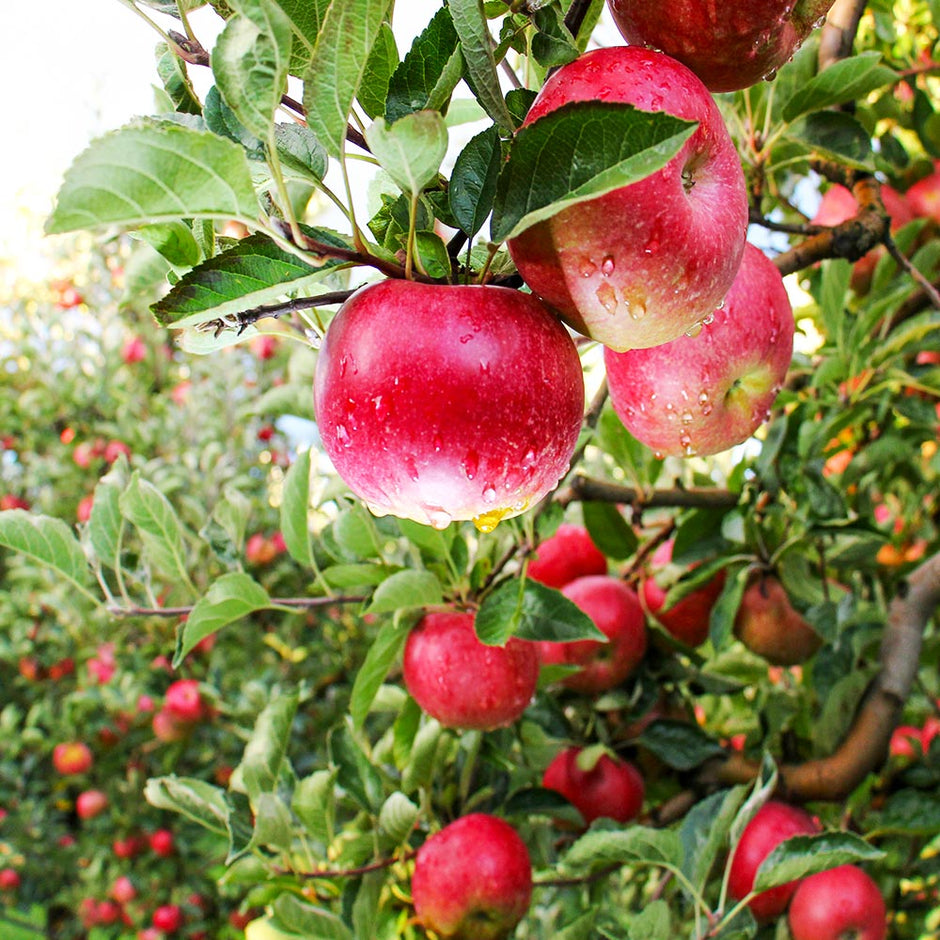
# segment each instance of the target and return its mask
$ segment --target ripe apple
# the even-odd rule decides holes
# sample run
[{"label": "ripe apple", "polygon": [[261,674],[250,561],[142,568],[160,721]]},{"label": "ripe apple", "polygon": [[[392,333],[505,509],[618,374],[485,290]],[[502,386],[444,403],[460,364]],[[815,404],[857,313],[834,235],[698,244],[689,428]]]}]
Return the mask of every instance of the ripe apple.
[{"label": "ripe apple", "polygon": [[[757,871],[763,861],[778,844],[793,836],[815,834],[820,830],[818,823],[810,815],[800,808],[778,801],[771,800],[762,806],[745,828],[734,851],[728,882],[729,894],[738,901],[749,894],[753,887]],[[751,899],[748,905],[757,920],[762,923],[776,918],[782,914],[798,884],[794,881],[762,892]]]},{"label": "ripe apple", "polygon": [[746,440],[765,419],[785,378],[792,357],[794,328],[793,312],[779,271],[760,250],[748,243],[738,272],[721,308],[715,310],[696,336],[683,336],[651,349],[635,349],[619,353],[607,348],[604,355],[612,406],[626,427],[637,438],[661,455],[683,456],[716,454]]},{"label": "ripe apple", "polygon": [[734,633],[748,649],[764,658],[773,665],[790,666],[805,662],[818,650],[823,640],[794,608],[781,582],[771,574],[758,577],[745,589],[734,622]]},{"label": "ripe apple", "polygon": [[99,790],[89,790],[81,792],[76,799],[76,813],[82,819],[91,819],[103,812],[108,807],[109,803],[107,794]]},{"label": "ripe apple", "polygon": [[403,675],[406,688],[423,710],[448,727],[486,730],[511,724],[519,718],[531,700],[537,685],[539,666],[538,652],[535,644],[512,637],[503,647],[488,646],[478,641],[474,628],[474,614],[467,612],[452,611],[426,614],[411,632],[406,642],[403,660]]},{"label": "ripe apple", "polygon": [[566,643],[542,641],[537,644],[542,663],[579,665],[581,669],[561,680],[566,687],[585,694],[594,694],[611,689],[629,676],[641,661],[646,651],[647,640],[644,613],[636,592],[617,578],[606,575],[594,575],[576,579],[565,586],[561,593],[585,612],[608,638],[608,642],[581,640]]},{"label": "ripe apple", "polygon": [[623,37],[632,45],[645,45],[661,50],[683,62],[714,92],[735,91],[769,78],[792,57],[801,44],[826,15],[835,0],[732,0],[719,8],[712,0],[673,0],[665,4],[655,0],[608,0],[610,12]]},{"label": "ripe apple", "polygon": [[172,855],[175,849],[173,833],[167,829],[161,829],[149,834],[148,840],[151,850],[157,855],[163,857],[168,857]]},{"label": "ripe apple", "polygon": [[112,850],[115,856],[121,859],[126,860],[132,859],[139,855],[144,849],[146,845],[146,841],[142,836],[135,834],[130,835],[114,840],[112,844]]},{"label": "ripe apple", "polygon": [[178,905],[172,904],[158,906],[154,911],[152,917],[152,923],[155,928],[166,933],[173,933],[177,931],[182,927],[183,921],[183,914],[181,909]]},{"label": "ripe apple", "polygon": [[52,759],[55,770],[62,775],[73,775],[85,773],[90,770],[93,764],[93,754],[84,742],[73,741],[58,743],[53,750]]},{"label": "ripe apple", "polygon": [[4,511],[16,509],[27,510],[31,509],[31,504],[26,500],[20,497],[15,496],[11,494],[5,494],[0,499],[0,511]]},{"label": "ripe apple", "polygon": [[146,358],[147,350],[147,345],[141,337],[136,335],[126,339],[122,346],[121,353],[122,361],[126,364],[134,364],[142,361]]},{"label": "ripe apple", "polygon": [[418,851],[412,881],[412,895],[418,921],[427,929],[448,940],[503,940],[524,916],[530,904],[532,888],[531,863],[526,845],[512,826],[497,817],[478,813],[461,817],[429,838]]},{"label": "ripe apple", "polygon": [[198,681],[194,679],[182,679],[174,682],[167,688],[163,707],[176,721],[185,724],[194,724],[205,718],[207,709],[200,690]]},{"label": "ripe apple", "polygon": [[114,900],[121,904],[127,904],[134,900],[137,896],[137,891],[132,881],[127,876],[121,875],[116,878],[111,887],[109,893]]},{"label": "ripe apple", "polygon": [[632,764],[604,753],[598,756],[593,766],[584,767],[578,759],[584,749],[577,747],[569,747],[557,754],[543,773],[542,786],[560,793],[578,809],[587,825],[597,818],[606,817],[624,823],[636,818],[642,808],[644,796],[644,782],[640,773]]},{"label": "ripe apple", "polygon": [[585,527],[563,522],[553,535],[541,542],[530,558],[526,573],[528,578],[553,588],[561,588],[577,578],[590,575],[605,575],[608,569],[606,558],[594,543]]},{"label": "ripe apple", "polygon": [[579,357],[570,335],[536,298],[503,287],[430,285],[401,280],[389,280],[357,290],[333,318],[320,350],[314,386],[316,412],[322,441],[341,478],[377,514],[389,513],[442,528],[454,519],[473,519],[481,531],[490,531],[503,518],[519,514],[551,490],[568,468],[582,421],[584,389]]},{"label": "ripe apple", "polygon": [[876,883],[860,868],[847,864],[808,876],[800,882],[790,902],[788,921],[793,940],[885,940],[887,935],[885,902]]},{"label": "ripe apple", "polygon": [[20,887],[21,883],[21,877],[15,869],[11,868],[0,869],[0,891],[13,891]]},{"label": "ripe apple", "polygon": [[592,200],[576,204],[531,227],[509,241],[508,248],[523,280],[576,330],[618,351],[663,344],[694,328],[719,305],[731,285],[741,260],[748,217],[744,178],[737,152],[708,89],[683,65],[659,52],[636,47],[616,47],[593,50],[557,70],[546,82],[525,119],[526,126],[571,101],[624,102],[650,112],[664,111],[681,118],[699,122],[696,131],[664,168],[639,181]]},{"label": "ripe apple", "polygon": [[192,729],[192,724],[179,721],[176,717],[165,708],[154,713],[151,724],[154,735],[158,740],[164,743],[172,743],[185,739],[190,733]]},{"label": "ripe apple", "polygon": [[912,185],[905,193],[909,204],[916,217],[926,217],[931,218],[940,223],[940,168]]},{"label": "ripe apple", "polygon": [[657,580],[664,571],[667,575],[672,561],[674,539],[669,539],[660,545],[652,555],[651,564],[654,574],[642,580],[641,591],[646,607],[655,618],[673,637],[689,646],[699,646],[708,638],[711,612],[723,588],[725,579],[724,571],[719,572],[705,584],[689,593],[667,609],[663,609],[668,589]]}]

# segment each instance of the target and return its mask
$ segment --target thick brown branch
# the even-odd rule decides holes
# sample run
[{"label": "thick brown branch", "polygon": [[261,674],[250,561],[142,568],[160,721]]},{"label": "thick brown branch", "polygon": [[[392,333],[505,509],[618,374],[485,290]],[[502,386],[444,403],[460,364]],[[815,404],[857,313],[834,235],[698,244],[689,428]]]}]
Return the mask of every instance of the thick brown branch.
[{"label": "thick brown branch", "polygon": [[851,53],[861,17],[867,4],[867,0],[836,0],[828,14],[821,32],[818,59],[819,70],[821,71],[838,61],[847,58]]},{"label": "thick brown branch", "polygon": [[646,492],[636,488],[607,482],[577,475],[557,498],[564,506],[573,501],[593,501],[632,504],[640,508],[669,507],[696,508],[732,508],[738,504],[738,495],[725,490],[710,488],[682,488],[658,489]]},{"label": "thick brown branch", "polygon": [[[911,574],[903,591],[891,602],[880,654],[880,669],[860,707],[852,726],[840,746],[829,756],[801,764],[780,767],[780,796],[795,802],[844,800],[867,776],[881,767],[887,755],[891,736],[900,718],[917,672],[924,629],[940,600],[940,553],[926,561]],[[704,766],[699,778],[699,783],[727,785],[746,782],[755,778],[760,766],[738,754],[731,754],[726,759]]]}]

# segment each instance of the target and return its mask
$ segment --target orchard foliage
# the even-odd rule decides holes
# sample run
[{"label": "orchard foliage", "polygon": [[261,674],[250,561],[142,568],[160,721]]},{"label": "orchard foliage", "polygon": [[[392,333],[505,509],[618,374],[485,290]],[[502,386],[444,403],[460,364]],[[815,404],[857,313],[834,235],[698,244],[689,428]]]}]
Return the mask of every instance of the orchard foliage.
[{"label": "orchard foliage", "polygon": [[[409,47],[400,38],[401,11],[388,0],[125,1],[159,33],[157,110],[91,143],[68,170],[46,229],[53,236],[91,228],[107,246],[76,283],[13,305],[16,329],[2,339],[2,613],[0,803],[0,929],[46,920],[52,937],[237,936],[231,911],[263,913],[246,935],[354,939],[431,937],[415,911],[410,882],[419,848],[452,821],[475,814],[507,820],[524,841],[533,869],[532,899],[513,937],[770,937],[786,933],[785,918],[764,924],[728,886],[740,834],[770,797],[808,804],[823,829],[779,844],[754,874],[753,894],[848,864],[864,867],[885,897],[893,936],[917,940],[939,929],[940,645],[937,640],[940,353],[937,5],[927,0],[836,4],[829,18],[769,80],[714,97],[742,164],[753,241],[788,279],[798,337],[786,381],[757,435],[721,455],[664,458],[629,435],[607,399],[602,346],[578,341],[590,401],[568,471],[552,493],[528,509],[435,526],[372,513],[331,469],[315,422],[312,389],[319,345],[341,302],[377,278],[524,288],[504,243],[561,213],[650,178],[683,149],[696,125],[621,103],[579,101],[522,125],[545,77],[594,46],[618,44],[599,2],[506,3],[454,0],[435,8]],[[642,662],[615,688],[591,695],[564,684],[574,667],[543,662],[537,691],[518,721],[488,730],[451,728],[423,713],[402,682],[402,655],[411,629],[428,611],[471,610],[480,643],[597,641],[598,626],[560,590],[526,574],[542,542],[583,523],[614,576],[643,602],[648,638]],[[542,785],[545,769],[569,746],[584,774],[616,756],[643,774],[644,810],[637,821],[584,820],[564,796]],[[747,610],[758,633],[796,622],[817,635],[803,663],[771,667],[738,637]],[[693,648],[671,632],[665,612],[708,585],[708,639]],[[78,742],[90,748],[93,763],[76,774],[54,770],[54,746]],[[757,615],[747,592],[780,582],[790,609]],[[839,218],[812,221],[818,202],[839,185],[852,195]],[[667,592],[654,617],[640,582],[655,575]],[[397,340],[414,326],[404,305],[383,327]],[[108,844],[150,833],[146,858]],[[364,161],[375,175],[365,199],[352,171]],[[137,898],[114,899],[118,877],[134,882]],[[672,559],[664,569],[651,562],[668,540]]]}]

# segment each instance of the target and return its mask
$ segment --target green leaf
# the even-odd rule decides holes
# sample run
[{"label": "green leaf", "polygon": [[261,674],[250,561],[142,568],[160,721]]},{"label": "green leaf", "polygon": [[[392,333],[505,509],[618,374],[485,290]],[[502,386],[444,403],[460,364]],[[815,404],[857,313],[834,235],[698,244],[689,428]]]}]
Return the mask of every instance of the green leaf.
[{"label": "green leaf", "polygon": [[532,39],[532,53],[536,61],[545,68],[559,67],[572,61],[578,57],[579,50],[564,22],[564,18],[560,5],[550,4],[537,9],[532,19],[537,30]]},{"label": "green leaf", "polygon": [[254,807],[255,821],[254,830],[251,842],[252,847],[262,846],[279,851],[289,851],[292,844],[292,821],[289,809],[280,797],[273,793],[262,793],[258,797]]},{"label": "green leaf", "polygon": [[484,13],[481,0],[450,0],[449,7],[462,50],[467,74],[475,95],[489,116],[506,134],[514,131],[514,124],[505,102],[501,88],[493,48],[493,42]]},{"label": "green leaf", "polygon": [[123,516],[136,526],[144,547],[145,554],[152,564],[164,575],[189,583],[182,524],[166,496],[152,484],[141,479],[139,473],[135,472],[126,488],[119,498],[119,505]]},{"label": "green leaf", "polygon": [[230,836],[231,807],[223,790],[202,780],[171,775],[148,780],[144,788],[145,799],[154,807],[175,812],[219,835]]},{"label": "green leaf", "polygon": [[[159,324],[178,329],[222,320],[250,309],[282,300],[287,292],[308,292],[336,262],[329,262],[319,267],[306,264],[295,255],[280,248],[268,236],[257,234],[240,240],[234,247],[208,260],[184,276],[165,297],[150,307]],[[304,234],[341,249],[349,246],[340,236],[326,230],[303,227]],[[223,328],[237,330],[237,325],[223,323]]]},{"label": "green leaf", "polygon": [[858,169],[868,170],[872,169],[872,153],[870,136],[861,123],[851,115],[841,112],[818,112],[807,115],[792,126],[790,136],[796,137],[800,144],[825,157],[829,157]]},{"label": "green leaf", "polygon": [[242,125],[235,113],[224,100],[217,86],[213,85],[206,94],[204,110],[204,118],[208,129],[239,144],[245,149],[247,157],[253,161],[262,161],[266,159],[265,144]]},{"label": "green leaf", "polygon": [[301,780],[295,788],[292,799],[292,809],[313,838],[322,844],[327,845],[332,842],[335,798],[334,791],[334,772],[327,770],[319,770]]},{"label": "green leaf", "polygon": [[502,160],[501,142],[498,130],[494,125],[471,139],[457,157],[451,177],[448,194],[450,209],[463,231],[471,237],[481,229],[492,208]]},{"label": "green leaf", "polygon": [[463,72],[463,59],[450,11],[446,6],[442,6],[435,14],[423,31],[414,41],[410,49],[389,79],[384,110],[386,120],[391,123],[412,112],[427,109],[445,112],[451,95]]},{"label": "green leaf", "polygon": [[135,235],[148,243],[174,266],[180,268],[188,268],[197,264],[203,259],[203,253],[189,225],[182,221],[176,221],[141,227]]},{"label": "green leaf", "polygon": [[325,150],[316,137],[308,128],[298,124],[289,123],[275,125],[275,143],[282,168],[288,176],[311,183],[318,184],[326,174],[328,166],[328,158]]},{"label": "green leaf", "polygon": [[845,102],[858,101],[877,89],[893,83],[897,80],[897,74],[891,69],[880,64],[882,56],[877,52],[863,52],[837,62],[824,70],[798,89],[787,101],[783,108],[782,115],[785,121],[792,122],[802,115]]},{"label": "green leaf", "polygon": [[[393,663],[398,657],[408,636],[408,630],[403,628],[396,622],[389,622],[383,626],[367,652],[365,659],[356,676],[350,699],[350,713],[356,728],[362,727],[377,693]],[[401,572],[406,575],[411,572]]]},{"label": "green leaf", "polygon": [[620,561],[631,557],[637,550],[639,541],[635,533],[624,518],[622,513],[615,504],[588,501],[582,504],[582,512],[585,525],[589,532],[593,541],[605,556]]},{"label": "green leaf", "polygon": [[329,911],[315,907],[292,894],[282,893],[273,903],[274,923],[276,927],[283,928],[307,940],[355,940],[353,933],[338,916]]},{"label": "green leaf", "polygon": [[404,609],[432,606],[442,602],[443,594],[439,580],[432,572],[425,570],[405,570],[396,573],[384,580],[377,588],[366,612],[370,614],[386,613]]},{"label": "green leaf", "polygon": [[668,163],[698,126],[662,112],[647,113],[628,104],[593,102],[573,102],[555,110],[519,131],[499,178],[492,223],[492,239],[499,242],[512,238],[531,226],[571,206],[600,196],[646,177]]},{"label": "green leaf", "polygon": [[166,121],[140,119],[95,141],[72,163],[59,190],[56,207],[46,223],[46,231],[51,234],[115,225],[129,227],[184,218],[205,218],[254,220],[259,210],[247,158],[241,147],[217,135]]},{"label": "green leaf", "polygon": [[417,231],[415,235],[415,242],[416,258],[422,271],[430,277],[448,279],[451,274],[451,261],[446,245],[440,237],[434,231]]},{"label": "green leaf", "polygon": [[380,829],[384,835],[384,840],[390,849],[402,844],[410,837],[419,816],[419,808],[401,792],[395,792],[390,795],[381,808],[378,820]]},{"label": "green leaf", "polygon": [[475,620],[476,633],[481,642],[490,645],[503,645],[513,635],[523,639],[565,642],[587,639],[607,642],[606,636],[596,627],[590,617],[558,591],[531,580],[514,579],[503,583],[485,598],[478,611]]},{"label": "green leaf", "polygon": [[308,64],[327,13],[331,0],[273,0],[289,20],[294,37],[291,58],[291,74],[301,75]]},{"label": "green leaf", "polygon": [[275,112],[286,89],[292,38],[291,22],[277,5],[267,0],[228,0],[237,13],[227,20],[211,54],[211,64],[217,87],[244,127],[262,140],[267,140],[273,124]]},{"label": "green leaf", "polygon": [[576,841],[564,858],[564,866],[580,868],[614,864],[639,864],[679,866],[682,858],[682,847],[678,833],[674,830],[649,828],[637,825],[625,829],[621,828],[611,829],[596,825]]},{"label": "green leaf", "polygon": [[103,478],[95,488],[92,508],[88,524],[88,536],[95,555],[102,564],[116,570],[120,563],[120,539],[122,520],[119,506],[120,488]]},{"label": "green leaf", "polygon": [[221,576],[212,583],[204,596],[197,602],[179,633],[173,665],[176,669],[185,657],[202,639],[223,627],[259,610],[271,607],[272,603],[268,593],[247,574],[240,572],[231,572]]},{"label": "green leaf", "polygon": [[710,614],[709,636],[716,650],[722,650],[732,638],[734,621],[744,592],[747,586],[749,571],[747,566],[736,567],[728,566],[725,584]]},{"label": "green leaf", "polygon": [[289,469],[284,480],[280,510],[280,525],[285,544],[291,557],[300,564],[309,569],[316,568],[310,536],[308,521],[310,498],[310,479],[311,455],[309,449],[299,453]]},{"label": "green leaf", "polygon": [[307,113],[307,124],[331,155],[340,158],[349,113],[359,88],[371,50],[387,17],[392,0],[334,0],[329,7],[304,77],[303,103]]},{"label": "green leaf", "polygon": [[379,810],[384,797],[381,777],[369,758],[363,751],[346,724],[330,733],[328,744],[331,759],[337,770],[337,782],[366,812],[373,813]]},{"label": "green leaf", "polygon": [[777,845],[758,867],[753,890],[758,892],[802,878],[808,875],[843,865],[883,859],[887,854],[853,833],[837,831],[811,835],[794,836]]},{"label": "green leaf", "polygon": [[383,23],[369,56],[357,94],[358,100],[364,112],[372,120],[384,113],[388,119],[393,120],[386,112],[386,103],[389,93],[390,80],[399,65],[399,57],[394,32],[388,23]]},{"label": "green leaf", "polygon": [[438,111],[422,110],[403,116],[390,125],[380,116],[365,132],[366,141],[381,166],[405,193],[415,196],[436,179],[439,169],[447,150],[448,140],[447,129],[442,115]]},{"label": "green leaf", "polygon": [[747,786],[738,786],[728,790],[714,793],[697,803],[684,818],[680,831],[683,848],[683,871],[694,886],[706,884],[717,859],[726,847],[731,825],[747,795]]},{"label": "green leaf", "polygon": [[663,899],[655,899],[629,920],[629,940],[662,940],[676,935],[673,929],[669,905]]},{"label": "green leaf", "polygon": [[724,749],[697,726],[686,722],[664,719],[657,719],[644,730],[640,737],[639,742],[676,770],[685,771],[691,770],[711,758],[724,755]]},{"label": "green leaf", "polygon": [[200,115],[202,110],[199,100],[194,94],[186,72],[186,67],[182,59],[174,53],[170,51],[166,43],[158,43],[156,48],[157,60],[157,72],[164,89],[176,112]]},{"label": "green leaf", "polygon": [[262,793],[275,793],[281,773],[288,766],[287,753],[292,723],[298,707],[299,696],[295,693],[280,694],[269,703],[258,717],[251,737],[246,747],[239,768],[246,791],[253,804]]},{"label": "green leaf", "polygon": [[41,515],[34,515],[21,508],[0,512],[0,545],[24,555],[34,562],[46,567],[78,588],[88,597],[89,593],[86,587],[91,580],[89,568],[80,544],[69,526],[63,520]]}]

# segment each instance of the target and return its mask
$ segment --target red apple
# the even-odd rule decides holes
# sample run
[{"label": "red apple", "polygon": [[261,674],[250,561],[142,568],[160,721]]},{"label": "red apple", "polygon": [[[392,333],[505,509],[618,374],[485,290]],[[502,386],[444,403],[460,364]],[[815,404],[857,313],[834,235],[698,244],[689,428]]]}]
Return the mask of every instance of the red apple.
[{"label": "red apple", "polygon": [[279,338],[266,334],[257,336],[251,340],[249,345],[252,352],[256,357],[262,360],[267,360],[273,358],[279,347],[280,343]]},{"label": "red apple", "polygon": [[571,337],[542,304],[526,293],[500,287],[430,285],[389,279],[356,292],[333,318],[320,351],[315,381],[315,404],[322,441],[341,478],[378,514],[388,513],[444,528],[453,519],[473,519],[480,529],[488,532],[504,517],[517,515],[552,489],[567,469],[581,426],[584,392],[580,361]]},{"label": "red apple", "polygon": [[661,346],[618,353],[608,348],[604,353],[612,406],[629,432],[661,455],[686,456],[716,454],[746,440],[769,415],[769,410],[784,381],[792,357],[794,329],[793,312],[779,271],[760,250],[748,244],[739,270],[721,309],[717,309],[696,336],[682,336]]},{"label": "red apple", "polygon": [[167,689],[163,707],[177,722],[185,724],[194,724],[204,719],[206,715],[206,704],[203,700],[198,681],[194,679],[184,679],[173,682]]},{"label": "red apple", "polygon": [[528,578],[553,588],[561,588],[570,582],[582,576],[607,574],[607,559],[594,543],[585,527],[563,522],[552,536],[539,543],[537,550],[531,557],[526,572]]},{"label": "red apple", "polygon": [[891,756],[909,759],[920,757],[922,751],[922,729],[914,726],[901,725],[895,728],[890,738],[889,751]]},{"label": "red apple", "polygon": [[137,891],[132,881],[126,876],[117,876],[108,894],[116,901],[121,904],[127,904],[134,900],[137,896]]},{"label": "red apple", "polygon": [[101,900],[96,902],[95,913],[95,920],[96,924],[105,926],[115,924],[121,920],[122,914],[122,907],[113,900]]},{"label": "red apple", "polygon": [[134,364],[142,361],[146,358],[147,350],[146,344],[142,338],[138,336],[132,336],[127,339],[122,346],[121,353],[121,358],[125,364]]},{"label": "red apple", "polygon": [[526,845],[512,826],[500,819],[486,814],[472,814],[460,818],[429,838],[418,851],[412,882],[412,893],[417,919],[425,928],[448,940],[503,940],[527,913],[531,899],[532,883],[531,863]]},{"label": "red apple", "polygon": [[128,835],[128,836],[117,839],[112,843],[112,850],[116,857],[125,860],[133,859],[143,851],[146,845],[146,841],[141,835]]},{"label": "red apple", "polygon": [[60,743],[54,747],[52,756],[53,766],[57,772],[63,775],[73,775],[85,773],[93,766],[93,756],[87,745],[82,742],[73,741]]},{"label": "red apple", "polygon": [[630,763],[604,753],[599,754],[592,766],[583,767],[583,748],[570,747],[557,754],[543,773],[542,786],[560,793],[578,809],[587,825],[597,818],[606,817],[625,824],[639,815],[644,800],[644,781],[638,770]]},{"label": "red apple", "polygon": [[262,533],[254,533],[246,540],[245,551],[245,557],[250,564],[260,566],[268,564],[276,558],[279,553],[273,541]]},{"label": "red apple", "polygon": [[802,880],[792,897],[788,914],[788,922],[793,940],[885,940],[887,934],[885,902],[876,883],[861,869],[852,865],[843,865],[838,867],[811,875]]},{"label": "red apple", "polygon": [[[728,882],[729,894],[738,901],[751,893],[759,866],[775,847],[785,840],[797,835],[816,834],[820,829],[818,823],[802,809],[779,801],[771,800],[762,806],[745,828],[734,851]],[[782,914],[799,883],[795,881],[762,892],[751,899],[748,905],[757,920],[762,923],[776,918]]]},{"label": "red apple", "polygon": [[817,651],[823,641],[810,625],[793,607],[783,586],[775,576],[763,575],[754,580],[744,591],[734,622],[734,633],[748,649],[775,665],[788,666],[803,663]]},{"label": "red apple", "polygon": [[574,329],[616,350],[656,346],[677,338],[709,316],[729,290],[741,260],[748,216],[744,179],[739,158],[718,109],[705,87],[686,67],[661,53],[636,47],[614,47],[590,51],[554,73],[544,85],[524,122],[529,124],[571,101],[625,102],[645,111],[664,112],[700,123],[696,131],[664,168],[641,180],[600,197],[574,205],[530,227],[507,244],[520,274],[533,291],[559,312]]},{"label": "red apple", "polygon": [[159,829],[148,835],[148,840],[151,850],[160,857],[168,857],[172,855],[175,849],[173,833],[167,829]]},{"label": "red apple", "polygon": [[12,868],[4,868],[0,870],[0,891],[13,891],[20,887],[21,883],[21,878],[18,872]]},{"label": "red apple", "polygon": [[109,464],[114,463],[122,454],[128,457],[131,455],[131,451],[127,444],[118,440],[111,440],[106,445],[103,454],[105,461]]},{"label": "red apple", "polygon": [[32,507],[28,501],[20,497],[15,496],[11,494],[7,494],[0,497],[0,511],[4,511],[16,509],[28,510]]},{"label": "red apple", "polygon": [[672,0],[665,4],[657,0],[607,0],[612,16],[623,37],[632,45],[645,45],[661,50],[686,64],[714,92],[736,91],[770,77],[791,58],[805,39],[822,20],[832,5],[834,0],[732,0],[719,7],[713,0]]},{"label": "red apple", "polygon": [[660,545],[652,555],[651,564],[654,575],[643,579],[641,590],[646,607],[659,623],[675,638],[686,645],[694,647],[702,644],[708,638],[711,612],[723,588],[725,579],[724,571],[719,572],[705,584],[689,593],[667,609],[663,609],[668,589],[677,577],[670,578],[664,588],[659,579],[664,571],[668,575],[671,564],[674,539],[669,539]]},{"label": "red apple", "polygon": [[79,817],[87,820],[99,815],[108,807],[109,802],[107,794],[99,790],[89,790],[81,792],[76,799],[76,812]]},{"label": "red apple", "polygon": [[511,637],[503,647],[485,645],[478,640],[474,628],[474,615],[466,611],[426,614],[409,635],[404,651],[403,672],[406,688],[423,710],[446,726],[467,729],[490,729],[511,724],[519,718],[531,700],[536,688],[539,669],[538,651],[533,643]]},{"label": "red apple", "polygon": [[907,201],[916,217],[928,217],[940,223],[940,168],[912,185],[906,192]]},{"label": "red apple", "polygon": [[178,905],[172,904],[158,906],[154,911],[152,917],[152,923],[155,928],[166,933],[173,933],[179,930],[183,924],[183,914],[181,909]]},{"label": "red apple", "polygon": [[581,669],[561,680],[566,687],[585,694],[594,694],[611,689],[632,673],[645,655],[647,640],[644,613],[636,592],[617,578],[606,575],[596,575],[576,579],[562,589],[562,594],[584,611],[608,638],[608,642],[585,640],[564,643],[556,642],[538,642],[539,655],[543,663],[579,665]]},{"label": "red apple", "polygon": [[192,729],[192,724],[179,721],[173,714],[163,707],[153,715],[151,724],[154,735],[158,740],[164,743],[172,743],[185,739],[190,733]]}]

